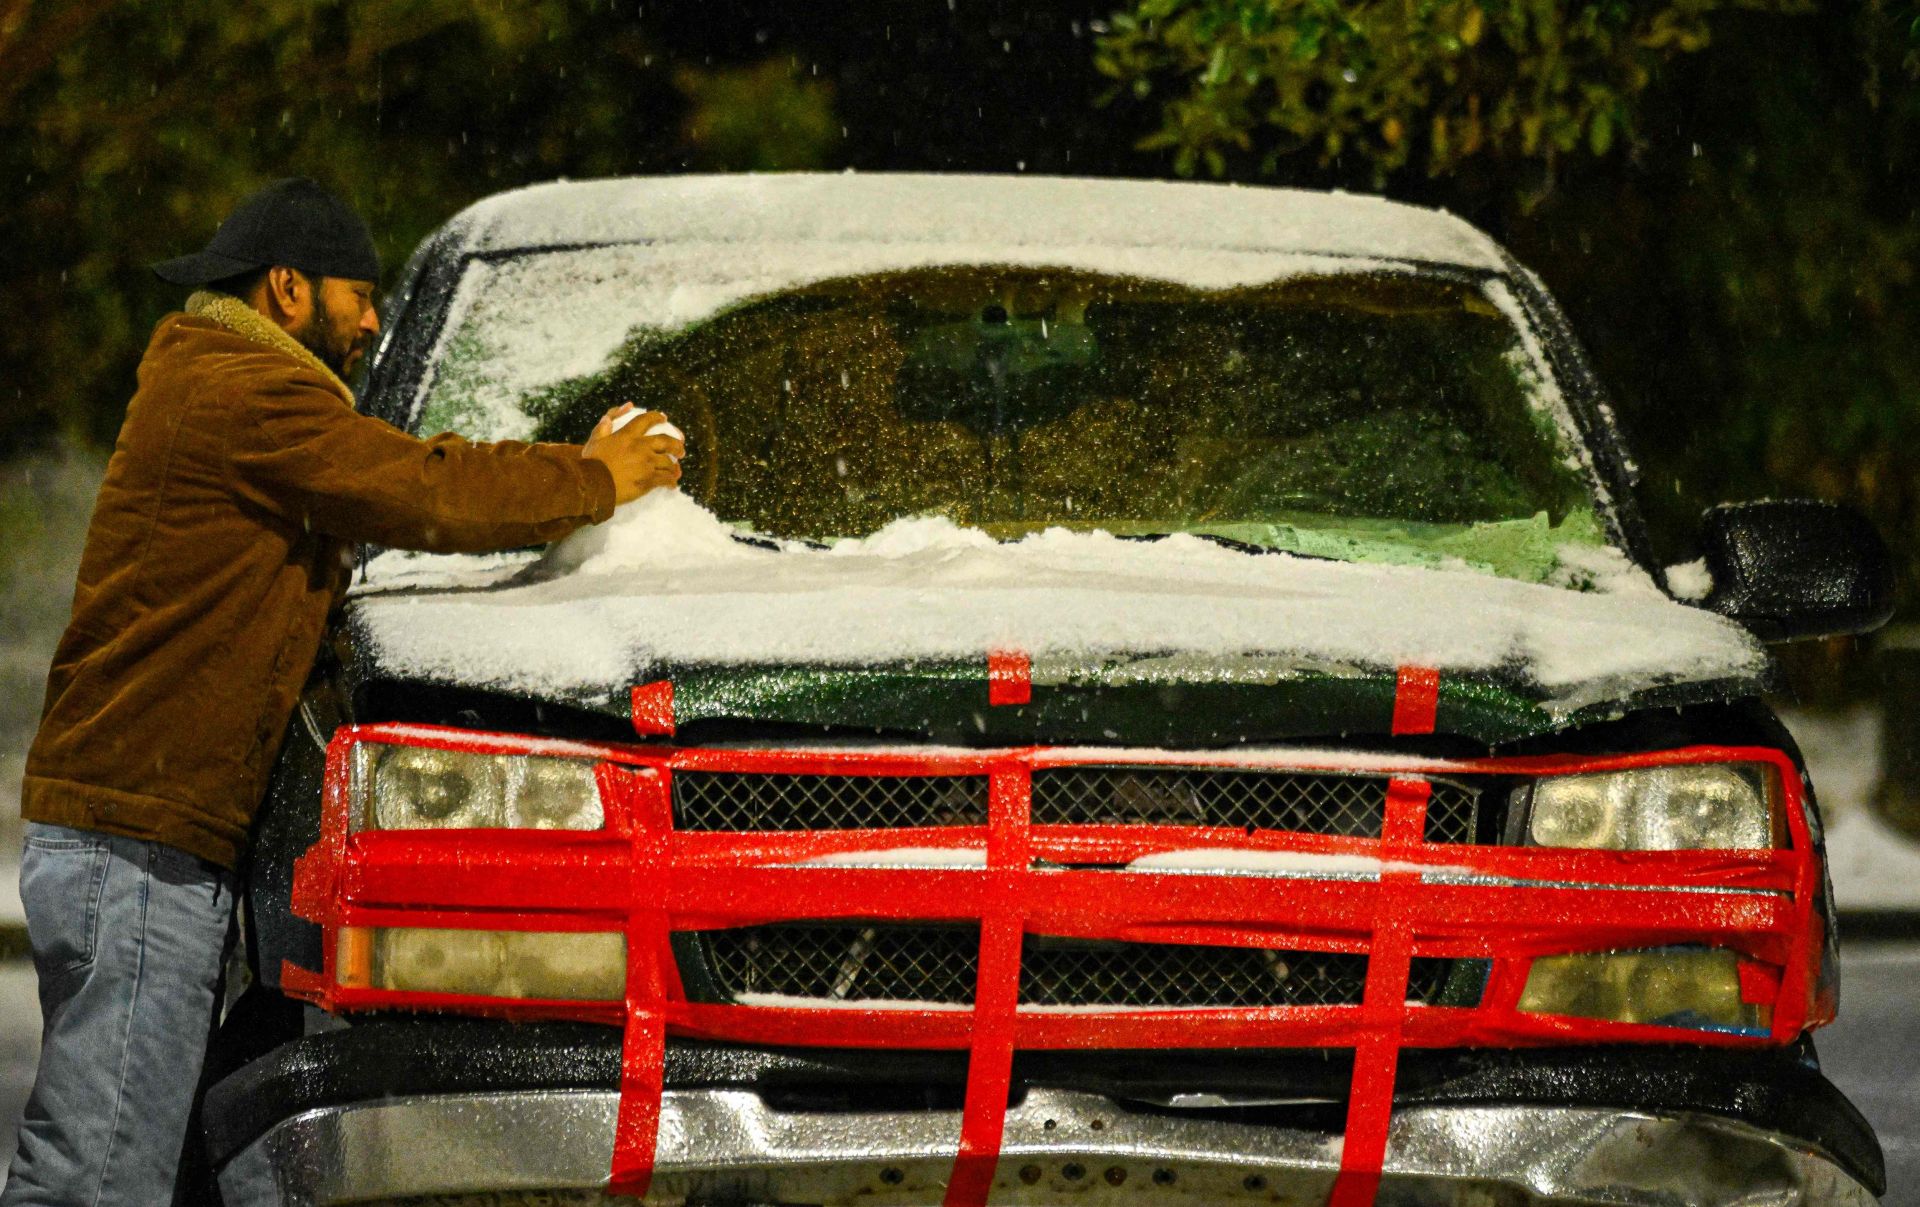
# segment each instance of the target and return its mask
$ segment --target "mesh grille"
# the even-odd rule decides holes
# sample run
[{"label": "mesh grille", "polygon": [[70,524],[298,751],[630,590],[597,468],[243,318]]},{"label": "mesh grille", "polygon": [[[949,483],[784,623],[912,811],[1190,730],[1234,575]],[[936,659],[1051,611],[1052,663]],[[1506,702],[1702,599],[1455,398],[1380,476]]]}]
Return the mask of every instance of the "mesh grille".
[{"label": "mesh grille", "polygon": [[1053,1006],[1096,1006],[1246,1007],[1358,1003],[1361,999],[1368,966],[1365,955],[1158,944],[1077,941],[1029,935],[1023,948],[1021,1002]]},{"label": "mesh grille", "polygon": [[[1388,781],[1384,777],[1347,774],[1230,771],[1209,769],[1076,767],[1039,770],[1032,776],[1032,818],[1036,824],[1154,824],[1229,827],[1376,838],[1380,836]],[[673,778],[676,826],[691,831],[820,830],[984,825],[987,820],[988,779],[984,776],[862,776],[679,772]],[[1435,779],[1428,806],[1425,838],[1428,842],[1465,843],[1475,840],[1479,792],[1465,785]]]},{"label": "mesh grille", "polygon": [[1417,957],[1411,959],[1405,1000],[1413,1003],[1465,1006],[1478,1004],[1483,993],[1490,964],[1484,961]]},{"label": "mesh grille", "polygon": [[[1388,779],[1370,775],[1219,770],[1215,769],[1075,767],[1038,770],[1032,776],[1032,818],[1037,824],[1153,824],[1225,827],[1378,838],[1382,829]],[[1431,842],[1472,842],[1478,794],[1471,788],[1444,781],[1433,781],[1426,837]]]},{"label": "mesh grille", "polygon": [[930,1003],[971,1003],[980,932],[972,926],[905,926],[873,924],[770,926],[707,932],[703,936],[708,968],[723,997],[733,998],[743,994],[770,994],[837,1001],[890,1000]]},{"label": "mesh grille", "polygon": [[1477,840],[1477,811],[1479,791],[1450,781],[1431,781],[1431,793],[1427,808],[1425,838],[1429,843],[1471,843]]},{"label": "mesh grille", "polygon": [[721,772],[676,772],[672,778],[676,827],[696,831],[826,830],[936,826],[985,825],[987,818],[988,780],[985,776],[864,776],[756,774]]},{"label": "mesh grille", "polygon": [[[1365,955],[1076,940],[1029,935],[1023,942],[1020,1001],[1028,1005],[1196,1008],[1358,1004],[1362,999],[1367,968]],[[980,935],[976,927],[873,924],[772,925],[703,933],[699,937],[712,983],[723,1001],[755,993],[843,1001],[881,1000],[964,1004],[972,1001]],[[1412,961],[1406,1000],[1427,1003],[1439,998],[1454,962],[1420,957]]]}]

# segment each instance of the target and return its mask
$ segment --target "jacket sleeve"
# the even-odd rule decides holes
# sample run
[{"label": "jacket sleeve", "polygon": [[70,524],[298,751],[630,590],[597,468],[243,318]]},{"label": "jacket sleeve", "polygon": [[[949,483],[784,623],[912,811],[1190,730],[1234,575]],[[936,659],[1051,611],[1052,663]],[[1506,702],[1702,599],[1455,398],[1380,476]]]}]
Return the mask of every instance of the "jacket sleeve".
[{"label": "jacket sleeve", "polygon": [[242,495],[282,516],[339,539],[431,552],[482,552],[547,542],[611,516],[615,505],[614,479],[602,463],[581,457],[577,444],[471,443],[451,433],[420,440],[379,419],[358,413],[310,370],[256,376],[226,412],[236,485]]}]

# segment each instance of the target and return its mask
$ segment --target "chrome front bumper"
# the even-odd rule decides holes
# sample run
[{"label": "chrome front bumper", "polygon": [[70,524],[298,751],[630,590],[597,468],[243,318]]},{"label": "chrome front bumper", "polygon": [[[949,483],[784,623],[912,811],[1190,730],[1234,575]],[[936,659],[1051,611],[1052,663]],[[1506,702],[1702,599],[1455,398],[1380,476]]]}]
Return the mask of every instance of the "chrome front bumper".
[{"label": "chrome front bumper", "polygon": [[[1778,1207],[1874,1204],[1874,1196],[1826,1156],[1750,1127],[1708,1116],[1661,1117],[1599,1108],[1520,1106],[1426,1106],[1395,1111],[1378,1203],[1504,1207],[1539,1204]],[[610,1164],[617,1095],[603,1090],[400,1097],[308,1111],[279,1123],[227,1162],[219,1181],[228,1207],[384,1202],[431,1195],[436,1205],[599,1203]],[[1340,1137],[1319,1132],[1137,1111],[1102,1095],[1035,1088],[1008,1114],[992,1203],[1322,1203],[1340,1163]],[[961,1127],[958,1111],[796,1112],[773,1110],[752,1090],[683,1088],[665,1093],[654,1184],[647,1203],[867,1204],[884,1207],[940,1203]]]}]

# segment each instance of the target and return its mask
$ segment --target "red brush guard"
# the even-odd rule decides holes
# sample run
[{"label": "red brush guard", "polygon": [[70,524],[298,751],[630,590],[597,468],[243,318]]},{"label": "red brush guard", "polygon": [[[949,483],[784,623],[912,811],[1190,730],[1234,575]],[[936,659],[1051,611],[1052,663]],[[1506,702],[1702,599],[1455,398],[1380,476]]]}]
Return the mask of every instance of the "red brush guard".
[{"label": "red brush guard", "polygon": [[[408,1009],[595,1021],[625,1027],[623,1075],[611,1189],[643,1195],[652,1171],[668,1035],[775,1045],[970,1050],[969,1080],[949,1203],[983,1203],[992,1185],[1016,1048],[1141,1049],[1342,1047],[1356,1052],[1342,1168],[1331,1202],[1370,1204],[1379,1181],[1400,1048],[1630,1042],[1747,1046],[1790,1043],[1815,1017],[1817,867],[1794,764],[1777,749],[1698,747],[1623,757],[1394,761],[1321,753],[1176,753],[1039,747],[916,754],[565,744],[468,731],[374,725],[340,729],[330,746],[321,839],[296,865],[294,909],[324,927],[324,969],[284,967],[283,987],[330,1010]],[[1432,777],[1524,777],[1724,761],[1775,766],[1789,845],[1783,850],[1632,852],[1428,843],[1425,819]],[[835,919],[980,927],[972,1006],[821,1007],[720,1004],[688,1000],[669,939],[672,933]],[[1023,940],[1026,936],[1366,955],[1364,995],[1349,1004],[1056,1011],[1020,1004]],[[1036,770],[1113,766],[1343,772],[1389,777],[1380,838],[1169,825],[1034,825],[1030,816]],[[348,832],[352,750],[366,741],[474,753],[595,758],[606,827],[594,832],[479,830]],[[338,943],[343,926],[624,932],[628,963],[625,1002],[537,1001],[395,991],[340,983]],[[680,772],[871,777],[984,776],[988,784],[985,825],[763,832],[676,830],[670,780]],[[1524,1013],[1517,1008],[1533,956],[1683,945],[1731,948],[1740,955],[1742,997],[1771,1004],[1770,1032],[1759,1035]],[[1378,879],[1156,872],[1124,866],[1147,855],[1210,849],[1378,859]],[[1409,962],[1421,958],[1491,960],[1491,974],[1476,1006],[1409,1004]],[[980,866],[793,866],[834,852],[957,847],[980,853]],[[1403,672],[1395,724],[1421,711],[1431,729],[1432,678]],[[1424,881],[1422,868],[1444,869],[1446,884]]]}]

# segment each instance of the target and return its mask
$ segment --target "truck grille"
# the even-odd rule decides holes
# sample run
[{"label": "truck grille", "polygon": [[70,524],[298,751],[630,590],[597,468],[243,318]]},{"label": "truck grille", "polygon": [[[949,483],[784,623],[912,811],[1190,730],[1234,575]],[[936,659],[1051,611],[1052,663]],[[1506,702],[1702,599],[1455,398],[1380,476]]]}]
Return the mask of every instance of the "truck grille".
[{"label": "truck grille", "polygon": [[[1032,821],[1036,824],[1147,824],[1264,830],[1378,838],[1382,830],[1388,778],[1379,775],[1143,767],[1044,767],[1032,773]],[[675,825],[689,831],[831,830],[984,825],[987,821],[988,777],[758,774],[680,771],[672,777]],[[1465,844],[1476,839],[1479,793],[1474,787],[1433,779],[1427,810],[1426,841]]]},{"label": "truck grille", "polygon": [[[1175,768],[1071,767],[1036,770],[1032,777],[1032,819],[1035,824],[1152,824],[1282,831],[1371,838],[1381,837],[1389,778],[1375,775]],[[1478,792],[1469,786],[1433,779],[1427,813],[1427,842],[1473,842],[1477,818]]]},{"label": "truck grille", "polygon": [[722,1001],[752,993],[838,1001],[887,1000],[927,1003],[971,1003],[980,942],[978,926],[818,925],[778,925],[700,932],[700,948]]},{"label": "truck grille", "polygon": [[878,829],[940,826],[977,826],[987,824],[988,777],[984,776],[888,776],[760,774],[681,771],[672,776],[675,823],[679,829],[697,831],[753,831]]},{"label": "truck grille", "polygon": [[[1033,1006],[1208,1008],[1359,1004],[1363,996],[1368,960],[1359,954],[1079,940],[1029,934],[1023,941],[1020,1002]],[[847,1003],[878,1000],[947,1004],[972,1003],[980,934],[977,926],[929,926],[886,924],[806,924],[751,927],[696,933],[694,944],[708,977],[682,968],[691,995],[704,978],[712,986],[707,1000],[732,1001],[751,994]],[[1413,959],[1406,1000],[1424,1003],[1438,1000],[1456,966],[1455,960]]]}]

